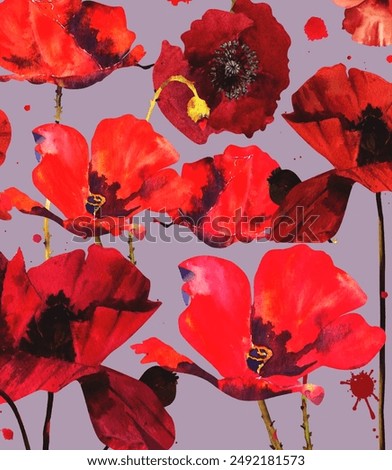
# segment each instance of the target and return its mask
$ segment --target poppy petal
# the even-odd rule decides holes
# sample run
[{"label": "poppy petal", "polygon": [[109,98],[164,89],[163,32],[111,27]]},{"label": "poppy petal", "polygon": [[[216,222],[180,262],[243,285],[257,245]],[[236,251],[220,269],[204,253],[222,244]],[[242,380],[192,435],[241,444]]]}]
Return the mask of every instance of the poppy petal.
[{"label": "poppy petal", "polygon": [[289,192],[272,218],[270,239],[276,242],[300,242],[311,243],[328,241],[338,230],[342,222],[354,181],[344,176],[352,176],[345,172],[337,172],[333,170],[317,176],[298,184]]},{"label": "poppy petal", "polygon": [[201,256],[186,260],[178,266],[184,281],[183,291],[192,298],[189,306],[181,315],[179,319],[179,326],[182,336],[225,377],[246,375],[249,371],[246,364],[246,356],[251,346],[249,320],[251,304],[251,296],[249,282],[244,272],[233,263],[229,261],[210,256]]},{"label": "poppy petal", "polygon": [[254,283],[255,297],[254,309],[252,313],[252,335],[254,344],[271,348],[273,355],[263,369],[263,373],[269,369],[270,375],[281,373],[279,359],[290,353],[298,353],[318,339],[319,331],[344,314],[363,305],[366,301],[366,296],[354,279],[333,264],[332,259],[324,252],[311,250],[307,245],[300,245],[287,249],[270,251],[264,255],[256,274]]},{"label": "poppy petal", "polygon": [[[52,83],[69,88],[81,88],[92,84],[104,78],[118,67],[133,65],[145,54],[140,45],[131,50],[135,35],[126,28],[125,14],[122,8],[103,5],[92,1],[86,2],[79,0],[54,0],[49,3],[24,0],[4,0],[0,6],[0,15],[3,19],[3,25],[0,35],[0,65],[15,74],[0,78],[4,80],[11,79],[28,80],[34,83]],[[17,43],[8,39],[15,36],[19,37]]]},{"label": "poppy petal", "polygon": [[22,351],[18,352],[2,353],[0,356],[0,389],[4,390],[14,401],[18,400],[35,392],[41,390],[55,393],[73,381],[84,375],[95,373],[97,369],[86,366],[54,358],[39,357]]},{"label": "poppy petal", "polygon": [[6,156],[6,152],[9,146],[11,139],[11,126],[7,116],[1,109],[0,111],[0,165],[3,164]]},{"label": "poppy petal", "polygon": [[[74,350],[78,361],[82,363],[94,365],[99,363],[108,355],[122,344],[144,324],[162,303],[148,300],[150,281],[131,263],[116,250],[93,245],[89,247],[87,259],[84,251],[78,250],[51,258],[38,267],[30,269],[28,275],[37,292],[44,298],[62,293],[68,299],[72,299],[72,308],[75,313],[80,316],[80,321],[75,321],[71,323]],[[87,316],[90,321],[82,321]],[[52,279],[51,283],[47,283],[47,279]]]},{"label": "poppy petal", "polygon": [[173,421],[156,396],[147,385],[133,378],[102,366],[99,372],[79,379],[93,426],[98,438],[109,447],[117,450],[168,449],[173,445],[175,437],[175,430]]},{"label": "poppy petal", "polygon": [[343,22],[343,27],[348,33],[352,35],[352,39],[358,43],[370,46],[388,46],[392,44],[392,5],[388,2],[369,0],[365,0],[361,2],[356,2],[352,5],[348,5],[349,8],[345,10],[345,18]]},{"label": "poppy petal", "polygon": [[180,206],[181,213],[173,222],[189,226],[198,237],[210,246],[221,247],[227,246],[237,241],[248,242],[263,235],[263,229],[268,225],[268,221],[278,207],[270,198],[268,178],[275,169],[279,167],[278,163],[256,146],[242,147],[231,145],[225,149],[224,154],[205,158],[193,163],[183,164],[182,177],[189,189],[189,196],[186,204]]},{"label": "poppy petal", "polygon": [[265,379],[255,375],[256,376],[245,378],[226,378],[218,381],[218,388],[228,395],[241,400],[263,400],[277,396],[292,393],[300,393],[317,405],[320,404],[324,396],[324,391],[322,387],[314,384],[302,384],[290,377],[279,376],[273,377],[269,377]]},{"label": "poppy petal", "polygon": [[301,359],[302,364],[314,363],[314,368],[321,366],[347,370],[362,367],[371,361],[380,350],[386,341],[385,332],[380,328],[376,326],[370,326],[360,314],[350,313],[339,317],[323,328],[314,344],[314,348],[309,353],[304,355]]},{"label": "poppy petal", "polygon": [[333,0],[335,4],[339,6],[348,8],[356,6],[363,2],[365,0]]},{"label": "poppy petal", "polygon": [[89,158],[87,142],[78,131],[70,127],[54,123],[41,126],[32,131],[37,144],[35,150],[40,162],[33,172],[33,181],[38,190],[48,199],[68,218],[81,216],[86,213],[85,205],[89,194],[88,183],[88,166]]},{"label": "poppy petal", "polygon": [[[92,142],[92,157],[90,181],[92,177],[101,180],[103,184],[109,187],[108,191],[115,192],[117,198],[126,198],[139,191],[145,181],[155,175],[158,171],[175,162],[179,159],[179,155],[174,148],[164,137],[157,133],[147,121],[138,119],[131,115],[125,115],[117,118],[102,120],[97,127]],[[100,190],[97,185],[97,193]]]},{"label": "poppy petal", "polygon": [[337,170],[337,175],[348,178],[361,184],[371,191],[376,193],[379,192],[392,190],[392,162],[381,162],[383,163],[368,164],[364,166],[351,168],[344,170]]}]

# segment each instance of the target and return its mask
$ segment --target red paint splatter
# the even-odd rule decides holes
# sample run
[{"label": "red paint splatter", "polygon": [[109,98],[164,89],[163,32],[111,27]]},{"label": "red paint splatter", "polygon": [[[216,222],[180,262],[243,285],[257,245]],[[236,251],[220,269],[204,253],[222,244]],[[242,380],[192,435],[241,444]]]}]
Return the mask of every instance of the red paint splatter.
[{"label": "red paint splatter", "polygon": [[389,295],[388,292],[384,291],[383,290],[380,294],[381,298],[386,299],[388,296]]},{"label": "red paint splatter", "polygon": [[392,55],[388,55],[386,58],[386,59],[388,63],[392,63]]},{"label": "red paint splatter", "polygon": [[364,400],[368,408],[370,415],[371,419],[375,419],[375,414],[371,408],[369,403],[368,398],[372,397],[379,401],[378,397],[374,393],[374,387],[375,381],[372,377],[373,369],[368,373],[362,371],[358,374],[351,373],[351,378],[346,381],[341,381],[340,384],[345,384],[350,386],[350,390],[357,399],[352,409],[356,412],[358,404],[361,400]]},{"label": "red paint splatter", "polygon": [[328,32],[324,20],[320,18],[316,17],[312,17],[308,19],[308,20],[304,28],[305,33],[310,41],[319,40],[323,39],[328,37]]},{"label": "red paint splatter", "polygon": [[40,243],[42,239],[41,235],[37,234],[35,234],[34,236],[33,234],[32,240],[36,243]]},{"label": "red paint splatter", "polygon": [[376,432],[376,428],[373,428],[372,431],[375,432]]},{"label": "red paint splatter", "polygon": [[24,106],[24,110],[26,111],[30,111],[31,110],[31,106],[27,104],[27,105]]},{"label": "red paint splatter", "polygon": [[347,57],[347,60],[351,60],[352,58],[351,54],[350,56],[349,54]]},{"label": "red paint splatter", "polygon": [[10,429],[6,428],[2,428],[4,429],[1,429],[2,434],[4,439],[7,440],[12,440],[14,436],[14,432]]}]

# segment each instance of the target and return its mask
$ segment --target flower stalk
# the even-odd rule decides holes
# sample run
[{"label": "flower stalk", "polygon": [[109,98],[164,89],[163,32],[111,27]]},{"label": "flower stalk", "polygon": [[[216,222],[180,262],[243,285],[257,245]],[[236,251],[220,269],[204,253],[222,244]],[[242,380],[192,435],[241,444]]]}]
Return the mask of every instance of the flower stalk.
[{"label": "flower stalk", "polygon": [[[310,426],[309,421],[310,415],[308,414],[307,401],[306,397],[302,394],[301,401],[301,408],[303,420],[303,424],[301,426],[302,430],[303,429],[306,446],[303,447],[304,450],[313,450],[313,445],[311,439],[312,433],[310,430]],[[305,385],[307,382],[307,375],[303,377],[303,384]]]},{"label": "flower stalk", "polygon": [[4,399],[10,407],[18,423],[22,436],[22,437],[24,444],[26,450],[31,450],[31,447],[29,441],[23,421],[16,405],[9,395],[7,393],[0,389],[0,397]]},{"label": "flower stalk", "polygon": [[261,416],[263,420],[270,440],[272,450],[283,450],[283,445],[279,440],[277,435],[277,431],[271,418],[265,400],[259,400],[258,405],[261,412]]}]

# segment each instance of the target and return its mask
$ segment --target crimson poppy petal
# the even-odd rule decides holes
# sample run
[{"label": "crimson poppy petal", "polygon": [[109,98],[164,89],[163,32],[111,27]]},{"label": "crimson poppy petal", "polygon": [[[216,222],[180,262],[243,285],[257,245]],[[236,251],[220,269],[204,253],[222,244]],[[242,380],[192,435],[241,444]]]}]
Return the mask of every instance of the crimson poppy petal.
[{"label": "crimson poppy petal", "polygon": [[0,111],[0,165],[3,164],[6,156],[6,152],[9,146],[11,139],[11,126],[7,116],[1,109]]},{"label": "crimson poppy petal", "polygon": [[250,330],[249,319],[251,304],[251,298],[249,282],[244,272],[233,263],[219,258],[207,256],[201,256],[186,260],[178,266],[184,281],[183,292],[191,298],[191,303],[179,318],[179,326],[181,333],[188,342],[216,368],[222,376],[228,377],[247,374],[246,355],[250,348]]},{"label": "crimson poppy petal", "polygon": [[[65,297],[72,300],[73,308],[81,317],[79,322],[72,322],[71,328],[73,340],[73,346],[78,362],[94,365],[99,363],[108,355],[122,344],[145,323],[162,303],[148,300],[150,281],[131,263],[116,250],[104,248],[94,245],[89,247],[87,259],[84,251],[78,250],[51,258],[38,267],[30,269],[28,275],[35,288],[42,298],[58,295],[61,291]],[[88,314],[89,322],[81,321]],[[46,279],[51,279],[50,285]]]},{"label": "crimson poppy petal", "polygon": [[[338,172],[333,170],[309,179],[295,186],[288,194],[272,218],[270,239],[279,242],[297,242],[314,243],[327,241],[336,234],[342,222],[354,181],[344,176],[350,176],[347,172]],[[339,177],[337,173],[341,173],[344,175]]]},{"label": "crimson poppy petal", "polygon": [[388,162],[384,162],[382,163],[370,164],[360,167],[356,167],[344,170],[340,170],[335,173],[341,176],[360,183],[372,192],[392,191],[392,163]]},{"label": "crimson poppy petal", "polygon": [[9,212],[14,208],[15,208],[21,212],[27,214],[36,215],[48,218],[61,225],[63,225],[63,220],[44,207],[40,203],[35,201],[25,194],[16,188],[12,187],[0,192],[0,219],[5,220],[9,220],[12,218]]},{"label": "crimson poppy petal", "polygon": [[377,326],[371,327],[360,314],[350,313],[339,317],[323,328],[314,344],[314,348],[309,353],[304,355],[301,359],[302,364],[314,363],[313,368],[323,366],[346,370],[362,367],[372,360],[385,343],[385,332]]},{"label": "crimson poppy petal", "polygon": [[88,166],[89,158],[87,142],[81,134],[73,128],[59,124],[54,123],[41,126],[33,130],[33,134],[37,143],[35,150],[40,160],[38,165],[33,172],[33,181],[38,190],[48,199],[67,217],[78,217],[86,213],[85,205],[89,194],[88,183]]},{"label": "crimson poppy petal", "polygon": [[281,376],[271,377],[264,379],[255,374],[254,377],[242,378],[239,377],[222,379],[218,381],[218,388],[228,395],[241,400],[263,400],[277,396],[292,393],[300,393],[317,405],[320,404],[324,397],[324,391],[322,387],[314,384],[302,384],[293,378]]},{"label": "crimson poppy petal", "polygon": [[[206,120],[205,127],[192,120],[187,113],[187,104],[193,95],[186,85],[173,81],[164,88],[160,95],[158,103],[159,107],[162,112],[172,124],[191,140],[198,144],[202,144],[206,142],[210,134],[216,131],[211,128]],[[160,55],[155,63],[153,71],[153,78],[154,88],[159,89],[171,76],[177,76],[190,77],[191,75],[189,64],[185,59],[180,48],[172,45],[166,40],[162,42],[162,47]]]},{"label": "crimson poppy petal", "polygon": [[110,448],[118,450],[163,449],[168,449],[173,445],[175,437],[175,430],[173,421],[156,396],[147,385],[133,378],[102,366],[99,372],[79,379],[83,392],[92,424],[99,439]]},{"label": "crimson poppy petal", "polygon": [[[254,283],[255,297],[254,310],[252,314],[252,335],[254,344],[267,347],[277,356],[285,357],[283,353],[277,354],[279,348],[284,347],[285,353],[297,353],[307,346],[317,340],[320,330],[344,314],[363,305],[366,301],[366,296],[357,283],[345,272],[334,265],[331,258],[324,252],[311,250],[307,245],[299,245],[288,249],[280,250],[271,250],[264,256],[259,266]],[[275,360],[273,355],[263,369],[271,368],[271,375],[279,373],[278,357],[276,357],[276,371],[273,368]]]},{"label": "crimson poppy petal", "polygon": [[90,181],[93,177],[102,180],[102,184],[108,185],[111,191],[116,191],[116,198],[126,198],[139,190],[147,179],[153,176],[160,170],[178,160],[179,156],[175,149],[164,137],[157,133],[147,121],[138,119],[131,115],[125,115],[118,118],[102,120],[97,127],[92,142],[92,157]]},{"label": "crimson poppy petal", "polygon": [[270,199],[268,178],[275,169],[279,167],[278,163],[267,154],[255,146],[239,147],[231,145],[221,154],[183,165],[182,178],[190,191],[185,205],[179,206],[180,210],[176,216],[172,215],[174,222],[188,226],[195,232],[198,237],[210,246],[221,247],[227,246],[236,241],[248,242],[263,235],[263,229],[268,225],[268,221],[278,206]]},{"label": "crimson poppy petal", "polygon": [[357,6],[365,0],[333,0],[335,4],[337,4],[338,6],[347,7],[345,8]]},{"label": "crimson poppy petal", "polygon": [[[133,65],[145,54],[141,45],[131,49],[135,34],[127,29],[123,8],[103,5],[92,1],[86,2],[79,0],[54,0],[49,3],[24,0],[4,0],[0,6],[0,14],[3,19],[3,25],[0,35],[0,65],[16,74],[0,78],[4,80],[11,79],[28,80],[35,84],[48,82],[70,88],[79,88],[88,86],[104,78],[118,67]],[[19,37],[17,42],[8,40],[15,36]]]},{"label": "crimson poppy petal", "polygon": [[4,390],[11,398],[15,401],[31,394],[39,390],[54,392],[55,393],[73,381],[84,375],[95,373],[97,369],[84,365],[70,362],[54,358],[39,357],[22,351],[17,352],[3,353],[0,356],[0,389]]},{"label": "crimson poppy petal", "polygon": [[369,0],[365,0],[361,2],[356,2],[352,5],[349,5],[345,12],[345,18],[343,22],[343,27],[348,33],[352,35],[352,39],[358,43],[370,46],[388,46],[392,44],[392,5],[388,2]]}]

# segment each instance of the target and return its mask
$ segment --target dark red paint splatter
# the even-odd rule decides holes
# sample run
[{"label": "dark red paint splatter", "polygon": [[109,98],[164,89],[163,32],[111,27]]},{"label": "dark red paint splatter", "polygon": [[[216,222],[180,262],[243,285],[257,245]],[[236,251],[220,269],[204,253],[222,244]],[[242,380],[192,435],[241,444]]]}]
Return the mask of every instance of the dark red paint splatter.
[{"label": "dark red paint splatter", "polygon": [[380,294],[381,298],[386,299],[388,296],[389,295],[388,292],[384,291],[383,290]]},{"label": "dark red paint splatter", "polygon": [[341,381],[340,384],[346,384],[350,386],[350,390],[357,399],[352,409],[356,412],[358,404],[361,400],[365,400],[365,402],[369,410],[370,415],[371,419],[375,419],[375,414],[371,408],[369,403],[368,398],[372,397],[379,401],[378,397],[374,393],[374,387],[375,381],[372,377],[373,369],[368,373],[362,371],[358,374],[351,373],[351,378],[346,381]]},{"label": "dark red paint splatter", "polygon": [[1,429],[2,434],[4,439],[7,440],[12,440],[14,436],[14,432],[10,429],[6,428],[2,428],[4,429]]},{"label": "dark red paint splatter", "polygon": [[351,60],[352,58],[351,54],[350,56],[349,54],[347,57],[347,60]]},{"label": "dark red paint splatter", "polygon": [[387,62],[392,63],[392,55],[388,55],[386,58]]},{"label": "dark red paint splatter", "polygon": [[24,110],[26,111],[30,111],[31,110],[31,106],[27,104],[27,105],[24,106]]},{"label": "dark red paint splatter", "polygon": [[320,40],[328,37],[328,32],[324,20],[320,18],[316,17],[310,17],[305,25],[304,30],[309,40],[313,41],[316,40]]},{"label": "dark red paint splatter", "polygon": [[40,243],[42,239],[41,235],[37,234],[35,234],[34,236],[33,234],[32,240],[36,243]]}]

